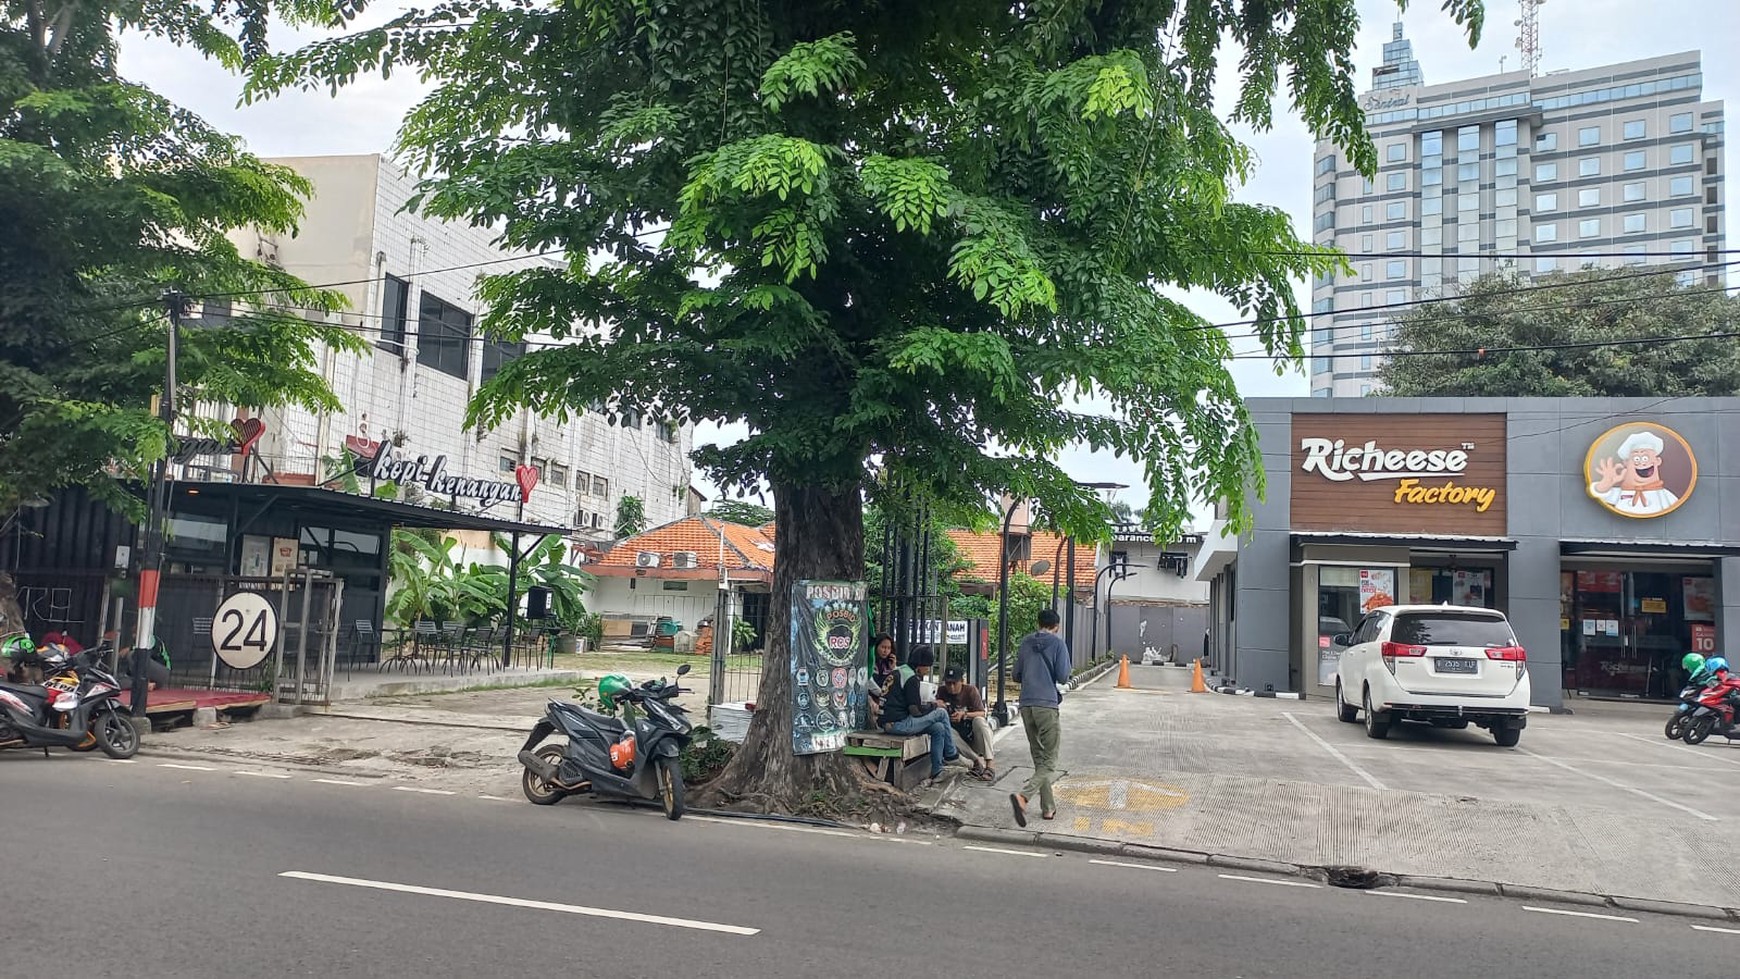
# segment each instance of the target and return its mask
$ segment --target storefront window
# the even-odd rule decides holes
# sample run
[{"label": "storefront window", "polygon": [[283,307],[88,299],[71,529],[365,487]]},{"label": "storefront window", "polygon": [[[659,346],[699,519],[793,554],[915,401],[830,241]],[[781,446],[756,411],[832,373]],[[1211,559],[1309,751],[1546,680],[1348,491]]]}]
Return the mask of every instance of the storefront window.
[{"label": "storefront window", "polygon": [[1688,651],[1714,643],[1714,578],[1706,574],[1660,571],[1618,571],[1591,568],[1562,574],[1561,595],[1565,687],[1586,696],[1662,699],[1673,697],[1685,679],[1678,660]]},{"label": "storefront window", "polygon": [[1497,608],[1492,570],[1416,567],[1409,570],[1409,602],[1419,604],[1446,604],[1485,608]]},{"label": "storefront window", "polygon": [[1351,633],[1369,610],[1398,603],[1396,568],[1364,568],[1326,565],[1319,569],[1317,641],[1318,653],[1318,684],[1333,686],[1343,646],[1335,643],[1335,637]]}]

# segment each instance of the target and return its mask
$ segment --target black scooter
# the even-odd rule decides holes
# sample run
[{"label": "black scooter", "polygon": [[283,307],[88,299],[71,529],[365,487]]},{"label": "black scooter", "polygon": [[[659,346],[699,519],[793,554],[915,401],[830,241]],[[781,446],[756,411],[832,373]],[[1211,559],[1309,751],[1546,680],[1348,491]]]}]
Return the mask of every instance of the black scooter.
[{"label": "black scooter", "polygon": [[118,699],[121,688],[117,679],[101,667],[108,648],[102,645],[72,656],[52,645],[21,658],[21,664],[42,670],[45,678],[42,686],[0,682],[0,749],[41,748],[46,756],[50,747],[62,747],[81,752],[99,748],[110,758],[125,760],[138,752],[140,736],[129,718],[121,712]]},{"label": "black scooter", "polygon": [[[521,786],[528,800],[537,805],[551,805],[570,795],[590,792],[596,795],[643,800],[659,799],[668,819],[679,820],[685,811],[680,753],[690,743],[692,727],[683,708],[672,701],[684,689],[661,680],[651,680],[617,695],[618,701],[641,708],[645,716],[633,718],[632,725],[571,702],[550,700],[545,717],[536,723],[518,757],[524,768]],[[538,745],[556,731],[567,737],[566,745]],[[679,678],[690,671],[685,663],[676,670]]]}]

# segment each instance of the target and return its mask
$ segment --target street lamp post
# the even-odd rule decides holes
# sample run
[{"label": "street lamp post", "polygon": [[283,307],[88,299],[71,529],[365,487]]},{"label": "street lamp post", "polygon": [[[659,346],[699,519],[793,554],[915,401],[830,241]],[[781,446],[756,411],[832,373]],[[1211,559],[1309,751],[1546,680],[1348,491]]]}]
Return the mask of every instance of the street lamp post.
[{"label": "street lamp post", "polygon": [[[1095,577],[1093,591],[1093,606],[1094,610],[1093,623],[1090,633],[1090,659],[1097,658],[1097,648],[1099,613],[1099,589],[1100,581],[1107,573],[1118,572],[1118,578],[1113,581],[1129,576],[1128,564],[1110,564],[1098,572]],[[1109,650],[1110,642],[1110,616],[1108,607],[1108,627],[1107,636]],[[1109,602],[1110,588],[1108,584],[1107,597]]]}]

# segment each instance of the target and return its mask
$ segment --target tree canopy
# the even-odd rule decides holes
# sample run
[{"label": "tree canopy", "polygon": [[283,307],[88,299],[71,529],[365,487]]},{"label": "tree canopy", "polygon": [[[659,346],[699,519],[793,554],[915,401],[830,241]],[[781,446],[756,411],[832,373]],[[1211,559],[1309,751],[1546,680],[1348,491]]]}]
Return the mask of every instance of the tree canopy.
[{"label": "tree canopy", "polygon": [[1740,344],[1730,335],[1740,321],[1740,301],[1720,288],[1701,284],[1681,286],[1670,270],[1589,270],[1525,279],[1513,272],[1487,274],[1471,283],[1452,301],[1416,306],[1397,320],[1391,355],[1380,367],[1381,393],[1400,396],[1581,397],[1728,396],[1740,393]]},{"label": "tree canopy", "polygon": [[[314,360],[314,341],[353,346],[356,341],[336,328],[310,326],[301,314],[335,308],[338,299],[239,253],[226,235],[247,226],[282,232],[294,226],[308,186],[288,170],[265,164],[194,115],[117,73],[117,49],[122,31],[165,37],[234,68],[265,50],[266,3],[193,6],[168,0],[5,0],[0,26],[0,228],[0,415],[0,510],[67,485],[84,485],[114,504],[132,503],[116,480],[139,476],[165,452],[167,433],[149,408],[164,379],[167,322],[159,295],[168,287],[220,298],[218,308],[267,298],[294,311],[238,315],[185,330],[178,363],[184,402],[265,406],[291,402],[317,408],[334,404]],[[296,2],[276,8],[292,21],[338,22],[342,13],[327,4]]]},{"label": "tree canopy", "polygon": [[759,527],[773,521],[775,512],[770,508],[746,501],[725,499],[718,502],[706,511],[707,516],[746,526]]},{"label": "tree canopy", "polygon": [[[491,427],[525,406],[562,415],[601,400],[611,412],[744,423],[747,439],[697,451],[696,462],[726,489],[771,485],[779,524],[772,615],[785,622],[791,587],[802,578],[859,578],[864,566],[862,494],[985,516],[998,495],[1040,501],[1056,525],[1086,541],[1106,535],[1107,505],[1055,462],[1062,448],[1079,442],[1141,461],[1157,530],[1178,526],[1197,496],[1229,500],[1235,527],[1248,522],[1247,493],[1262,480],[1258,444],[1228,370],[1229,338],[1159,287],[1210,290],[1242,309],[1281,368],[1302,354],[1293,280],[1343,267],[1339,258],[1296,237],[1283,211],[1235,198],[1256,162],[1216,113],[1213,87],[1225,44],[1236,47],[1242,79],[1229,119],[1266,128],[1283,79],[1293,110],[1368,173],[1375,158],[1356,99],[1350,51],[1359,22],[1355,0],[1132,0],[958,0],[805,0],[454,0],[257,65],[249,94],[337,86],[370,72],[417,70],[435,87],[404,123],[400,148],[423,175],[418,205],[428,214],[500,229],[506,246],[567,252],[568,265],[489,277],[483,330],[512,339],[536,333],[567,341],[508,364],[473,404],[473,421]],[[749,740],[717,785],[786,806],[847,780],[837,756],[793,757],[785,631],[775,629]],[[1454,19],[1478,35],[1480,0],[1444,0]],[[1110,416],[1083,407],[1087,394],[1110,406]]]}]

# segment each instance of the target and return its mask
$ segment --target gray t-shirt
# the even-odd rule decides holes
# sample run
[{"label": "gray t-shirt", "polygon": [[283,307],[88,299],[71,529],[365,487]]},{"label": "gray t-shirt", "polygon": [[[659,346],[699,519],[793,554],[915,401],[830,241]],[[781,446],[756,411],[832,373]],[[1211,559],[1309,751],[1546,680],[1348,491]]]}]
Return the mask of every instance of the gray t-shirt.
[{"label": "gray t-shirt", "polygon": [[1023,638],[1018,648],[1014,674],[1015,681],[1021,685],[1020,706],[1059,707],[1062,697],[1059,686],[1068,680],[1071,670],[1070,653],[1064,641],[1057,635],[1044,631],[1038,631]]}]

